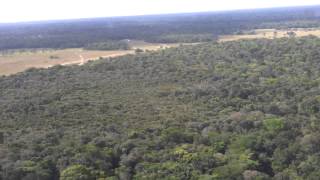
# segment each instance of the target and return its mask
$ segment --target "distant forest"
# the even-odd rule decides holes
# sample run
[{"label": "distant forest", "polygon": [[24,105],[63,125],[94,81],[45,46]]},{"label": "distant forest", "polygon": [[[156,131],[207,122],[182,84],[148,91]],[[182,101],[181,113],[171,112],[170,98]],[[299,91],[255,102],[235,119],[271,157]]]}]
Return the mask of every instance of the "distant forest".
[{"label": "distant forest", "polygon": [[87,44],[84,48],[84,49],[91,50],[129,50],[130,48],[129,44],[125,41],[109,41],[105,42],[95,43]]},{"label": "distant forest", "polygon": [[0,24],[0,50],[26,48],[67,48],[84,47],[89,44],[115,40],[132,39],[144,40],[150,42],[172,43],[173,42],[194,42],[215,40],[218,35],[231,34],[246,30],[257,28],[263,28],[320,27],[320,6],[314,7],[284,8],[257,10],[251,10],[227,12],[203,13],[198,13],[167,15],[143,16],[90,19],[63,21],[56,21],[14,24]]}]

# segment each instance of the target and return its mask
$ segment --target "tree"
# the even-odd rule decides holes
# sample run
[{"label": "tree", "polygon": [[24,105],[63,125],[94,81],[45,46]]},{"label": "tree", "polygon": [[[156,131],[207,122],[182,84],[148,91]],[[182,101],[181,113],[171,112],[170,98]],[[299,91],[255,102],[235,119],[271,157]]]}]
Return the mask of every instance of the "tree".
[{"label": "tree", "polygon": [[0,145],[3,144],[4,144],[4,133],[2,132],[0,132]]},{"label": "tree", "polygon": [[292,38],[296,37],[296,33],[292,31],[288,32],[287,31],[287,35],[290,37],[288,38]]},{"label": "tree", "polygon": [[264,119],[263,125],[264,123],[264,126],[267,130],[271,132],[275,132],[278,131],[284,127],[284,123],[282,119],[280,118],[269,118],[265,120]]},{"label": "tree", "polygon": [[70,166],[62,171],[60,178],[62,180],[95,180],[95,178],[90,169],[85,166],[81,165],[74,165]]},{"label": "tree", "polygon": [[144,52],[142,49],[138,48],[136,50],[135,48],[135,53],[140,53]]}]

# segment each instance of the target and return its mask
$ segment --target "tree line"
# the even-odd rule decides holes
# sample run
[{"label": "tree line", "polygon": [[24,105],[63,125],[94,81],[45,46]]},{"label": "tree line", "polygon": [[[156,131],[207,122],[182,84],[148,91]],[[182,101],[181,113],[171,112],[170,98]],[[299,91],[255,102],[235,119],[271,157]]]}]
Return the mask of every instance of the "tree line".
[{"label": "tree line", "polygon": [[10,24],[0,24],[0,50],[29,48],[72,48],[85,47],[93,43],[101,43],[111,41],[119,41],[125,39],[132,39],[143,40],[149,42],[159,42],[163,43],[180,42],[194,42],[215,40],[217,36],[221,35],[232,34],[241,31],[245,31],[260,28],[311,28],[320,26],[318,12],[320,6],[314,6],[310,7],[280,8],[273,9],[253,10],[212,13],[196,13],[169,15],[145,16],[114,18],[104,18],[81,20],[55,21],[30,23]]}]

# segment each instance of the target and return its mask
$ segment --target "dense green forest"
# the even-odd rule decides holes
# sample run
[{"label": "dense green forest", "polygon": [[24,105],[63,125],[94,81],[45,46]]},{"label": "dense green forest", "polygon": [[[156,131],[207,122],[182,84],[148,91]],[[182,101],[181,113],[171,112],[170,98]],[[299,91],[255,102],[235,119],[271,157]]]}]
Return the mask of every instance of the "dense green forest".
[{"label": "dense green forest", "polygon": [[213,34],[170,34],[166,35],[163,35],[155,37],[149,39],[149,41],[153,42],[162,43],[188,43],[203,42],[207,42],[217,40],[217,37],[212,35]]},{"label": "dense green forest", "polygon": [[66,48],[83,47],[89,44],[110,41],[117,41],[125,39],[134,39],[152,42],[170,43],[185,42],[195,42],[213,40],[219,35],[232,34],[236,32],[260,28],[300,28],[320,27],[320,6],[311,6],[309,7],[299,7],[236,11],[226,12],[190,13],[184,14],[164,15],[124,17],[88,19],[61,21],[35,22],[15,24],[0,24],[0,50],[10,49],[33,48]]},{"label": "dense green forest", "polygon": [[101,60],[78,66],[66,67],[58,66],[48,69],[32,69],[16,75],[0,78],[0,133],[4,138],[4,143],[0,147],[0,171],[2,180],[91,180],[99,179],[119,180],[154,180],[158,179],[177,180],[249,180],[254,179],[297,180],[301,179],[318,180],[320,175],[320,144],[319,140],[320,116],[320,39],[311,36],[303,38],[285,38],[274,40],[256,40],[220,43],[211,42],[195,46],[184,46],[158,51]]},{"label": "dense green forest", "polygon": [[129,50],[130,48],[128,42],[124,41],[106,41],[108,42],[93,43],[89,44],[84,47],[84,49],[91,50]]}]

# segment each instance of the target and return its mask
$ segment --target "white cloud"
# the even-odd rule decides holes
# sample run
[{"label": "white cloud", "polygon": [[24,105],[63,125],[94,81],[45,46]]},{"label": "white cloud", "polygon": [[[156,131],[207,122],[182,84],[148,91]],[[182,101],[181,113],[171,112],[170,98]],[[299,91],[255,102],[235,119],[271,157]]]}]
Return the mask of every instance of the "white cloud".
[{"label": "white cloud", "polygon": [[319,0],[249,0],[173,0],[0,0],[0,22],[6,22],[27,21],[36,20],[59,19],[94,17],[117,16],[133,15],[152,14],[166,13],[185,12],[210,11],[221,10],[243,9],[254,8],[290,6],[305,5],[320,4]]}]

